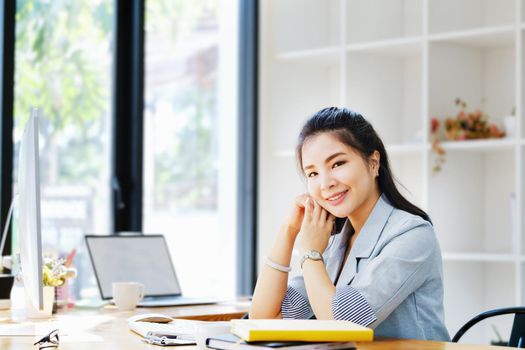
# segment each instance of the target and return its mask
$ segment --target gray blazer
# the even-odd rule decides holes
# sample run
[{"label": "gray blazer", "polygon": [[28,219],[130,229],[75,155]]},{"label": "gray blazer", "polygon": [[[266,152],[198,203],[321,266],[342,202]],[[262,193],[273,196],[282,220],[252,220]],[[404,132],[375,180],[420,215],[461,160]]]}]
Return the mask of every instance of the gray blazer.
[{"label": "gray blazer", "polygon": [[[341,267],[349,240],[354,232],[348,220],[340,234],[335,235],[323,255],[328,273],[333,283],[337,280],[336,289],[352,287],[362,295],[378,319],[369,326],[375,329],[375,336],[449,341],[450,337],[444,323],[442,263],[440,249],[432,225],[420,217],[395,208],[390,204],[383,194],[379,199],[354,243],[345,264]],[[299,276],[292,279],[288,285],[307,298],[303,277]]]}]

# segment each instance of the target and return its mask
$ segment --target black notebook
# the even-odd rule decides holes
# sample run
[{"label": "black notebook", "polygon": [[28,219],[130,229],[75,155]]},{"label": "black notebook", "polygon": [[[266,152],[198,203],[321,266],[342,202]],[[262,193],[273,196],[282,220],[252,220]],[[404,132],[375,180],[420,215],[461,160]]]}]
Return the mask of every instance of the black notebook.
[{"label": "black notebook", "polygon": [[230,333],[216,336],[206,339],[206,345],[208,348],[220,350],[265,350],[279,349],[288,350],[330,350],[351,349],[355,349],[355,342],[286,342],[279,341],[247,342],[243,341],[238,337]]}]

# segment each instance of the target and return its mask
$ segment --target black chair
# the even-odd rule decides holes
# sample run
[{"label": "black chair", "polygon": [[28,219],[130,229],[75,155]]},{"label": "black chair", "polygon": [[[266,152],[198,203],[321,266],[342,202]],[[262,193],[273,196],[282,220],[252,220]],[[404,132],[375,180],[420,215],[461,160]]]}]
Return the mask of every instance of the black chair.
[{"label": "black chair", "polygon": [[504,308],[487,311],[478,315],[467,322],[455,335],[452,339],[452,342],[457,342],[463,336],[466,331],[479,322],[487,318],[497,316],[511,314],[515,315],[510,338],[507,346],[511,347],[524,348],[525,346],[525,307],[511,307],[507,308]]}]

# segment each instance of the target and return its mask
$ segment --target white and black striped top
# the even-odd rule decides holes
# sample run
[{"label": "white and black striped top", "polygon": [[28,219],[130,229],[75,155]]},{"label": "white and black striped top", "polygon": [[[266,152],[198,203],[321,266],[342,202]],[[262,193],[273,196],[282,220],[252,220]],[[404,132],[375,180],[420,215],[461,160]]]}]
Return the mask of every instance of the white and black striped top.
[{"label": "white and black striped top", "polygon": [[[370,306],[357,290],[349,286],[335,290],[337,291],[332,301],[332,308],[334,319],[351,321],[360,325],[367,326],[373,323],[377,318]],[[313,317],[314,315],[309,303],[300,293],[290,286],[282,303],[282,315],[283,319],[308,319]]]}]

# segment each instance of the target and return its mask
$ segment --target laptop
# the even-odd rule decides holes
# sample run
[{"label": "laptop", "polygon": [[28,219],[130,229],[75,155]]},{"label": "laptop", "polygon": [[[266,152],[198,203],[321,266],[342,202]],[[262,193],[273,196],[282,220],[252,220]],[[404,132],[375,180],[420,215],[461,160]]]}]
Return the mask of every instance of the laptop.
[{"label": "laptop", "polygon": [[145,285],[144,299],[136,306],[147,307],[156,307],[189,305],[212,304],[220,301],[215,298],[193,298],[183,296],[164,236],[160,235],[126,235],[122,236],[108,235],[104,236],[96,235],[86,235],[85,239],[95,274],[100,293],[102,299],[107,300],[112,299],[112,283],[122,281],[139,282]]}]

